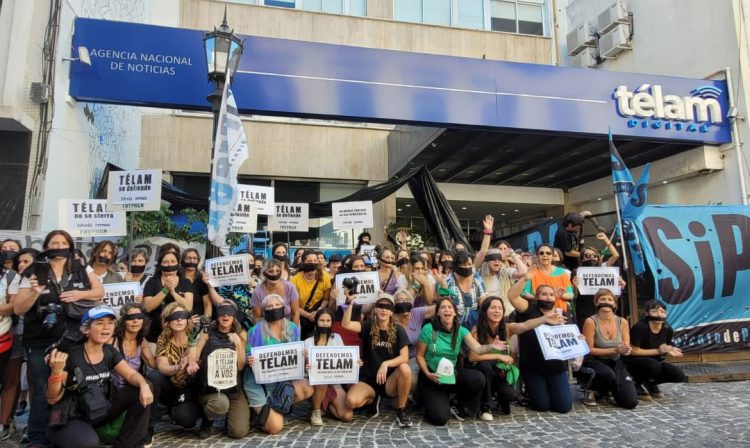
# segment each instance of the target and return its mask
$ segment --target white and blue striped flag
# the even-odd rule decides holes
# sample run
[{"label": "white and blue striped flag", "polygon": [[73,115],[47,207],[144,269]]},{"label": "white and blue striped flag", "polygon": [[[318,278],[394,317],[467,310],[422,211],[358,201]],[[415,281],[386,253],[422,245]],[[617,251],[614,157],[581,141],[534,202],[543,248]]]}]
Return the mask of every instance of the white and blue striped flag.
[{"label": "white and blue striped flag", "polygon": [[208,239],[226,255],[228,251],[226,238],[231,222],[230,214],[236,206],[239,197],[237,183],[238,170],[248,157],[248,142],[229,83],[227,81],[223,94],[216,136],[212,175],[211,180],[210,205],[208,224]]}]

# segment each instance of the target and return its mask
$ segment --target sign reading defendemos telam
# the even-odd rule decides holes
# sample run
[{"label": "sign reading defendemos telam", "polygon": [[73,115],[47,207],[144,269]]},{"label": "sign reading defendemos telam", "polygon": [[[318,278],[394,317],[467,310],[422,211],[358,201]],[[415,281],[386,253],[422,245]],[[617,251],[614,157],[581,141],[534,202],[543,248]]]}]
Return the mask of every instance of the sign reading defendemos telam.
[{"label": "sign reading defendemos telam", "polygon": [[579,267],[576,272],[579,282],[578,288],[581,295],[595,295],[601,289],[607,289],[613,292],[616,297],[621,294],[620,282],[619,281],[620,275],[618,267]]},{"label": "sign reading defendemos telam", "polygon": [[248,259],[245,254],[231,256],[219,257],[205,260],[205,272],[209,273],[211,286],[215,287],[240,284],[248,284],[250,280],[249,273]]},{"label": "sign reading defendemos telam", "polygon": [[359,272],[357,273],[338,274],[335,278],[335,283],[336,287],[339,291],[337,298],[337,303],[341,304],[345,303],[346,298],[343,286],[343,279],[353,277],[357,278],[359,282],[354,292],[354,302],[361,304],[376,303],[379,294],[380,286],[380,281],[378,272]]},{"label": "sign reading defendemos telam", "polygon": [[278,344],[251,348],[251,355],[254,359],[253,370],[255,380],[257,384],[264,384],[301,379],[304,377],[305,358],[304,357],[304,342],[291,342],[293,343]]},{"label": "sign reading defendemos telam", "polygon": [[368,228],[373,228],[373,206],[372,201],[358,201],[356,202],[350,202],[332,203],[333,230],[349,229]]},{"label": "sign reading defendemos telam", "polygon": [[545,360],[567,360],[588,354],[590,350],[585,340],[576,325],[541,325],[535,328],[536,335],[544,356]]},{"label": "sign reading defendemos telam", "polygon": [[159,211],[161,206],[161,197],[162,175],[161,170],[132,170],[128,171],[109,171],[107,202],[109,210],[116,211]]},{"label": "sign reading defendemos telam", "polygon": [[311,385],[335,384],[356,384],[359,380],[359,346],[311,346],[308,353],[310,365],[309,376],[309,381]]},{"label": "sign reading defendemos telam", "polygon": [[305,203],[275,203],[275,214],[269,217],[269,230],[273,231],[294,232],[307,232],[309,229],[309,204]]},{"label": "sign reading defendemos telam", "polygon": [[107,208],[107,200],[103,199],[59,199],[59,226],[70,233],[72,237],[86,237],[93,236],[110,237],[123,236],[127,235],[125,212],[111,211]]},{"label": "sign reading defendemos telam", "polygon": [[123,282],[119,283],[103,284],[105,293],[103,299],[104,304],[114,309],[119,316],[119,311],[124,305],[136,302],[136,298],[142,294],[141,286],[139,282]]}]

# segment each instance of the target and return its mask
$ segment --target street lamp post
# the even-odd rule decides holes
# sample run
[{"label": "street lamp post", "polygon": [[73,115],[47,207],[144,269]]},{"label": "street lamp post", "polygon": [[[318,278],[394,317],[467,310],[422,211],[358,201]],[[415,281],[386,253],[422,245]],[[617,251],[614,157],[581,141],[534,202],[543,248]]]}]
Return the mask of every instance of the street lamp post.
[{"label": "street lamp post", "polygon": [[[212,31],[204,33],[203,40],[204,51],[206,58],[208,80],[213,83],[214,91],[206,97],[210,103],[213,115],[211,149],[211,160],[209,178],[213,175],[213,162],[216,149],[216,138],[222,98],[225,85],[235,73],[243,50],[243,43],[228,26],[225,6],[223,21],[219,28]],[[218,248],[207,242],[207,253],[213,256],[220,255]]]}]

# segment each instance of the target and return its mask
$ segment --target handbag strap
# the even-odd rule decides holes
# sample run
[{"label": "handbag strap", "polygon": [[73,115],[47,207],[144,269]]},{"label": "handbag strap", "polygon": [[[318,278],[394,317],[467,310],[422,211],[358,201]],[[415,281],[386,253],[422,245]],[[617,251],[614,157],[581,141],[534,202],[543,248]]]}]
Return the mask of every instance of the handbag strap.
[{"label": "handbag strap", "polygon": [[305,304],[304,308],[306,312],[310,312],[311,311],[311,307],[312,299],[317,289],[320,279],[316,279],[316,281]]}]

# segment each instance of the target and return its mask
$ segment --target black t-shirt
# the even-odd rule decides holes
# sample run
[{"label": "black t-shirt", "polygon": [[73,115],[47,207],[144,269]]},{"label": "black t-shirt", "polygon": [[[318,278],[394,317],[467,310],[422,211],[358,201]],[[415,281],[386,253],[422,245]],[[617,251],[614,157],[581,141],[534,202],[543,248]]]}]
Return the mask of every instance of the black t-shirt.
[{"label": "black t-shirt", "polygon": [[75,377],[75,368],[79,367],[84,378],[89,387],[100,387],[104,389],[105,395],[108,395],[111,390],[111,374],[118,363],[124,360],[122,354],[110,345],[103,345],[104,356],[100,363],[91,364],[85,355],[84,346],[82,345],[74,348],[69,351],[65,369],[68,374],[68,378],[65,387],[69,387],[81,380]]},{"label": "black t-shirt", "polygon": [[[176,300],[168,292],[167,295],[158,307],[148,313],[150,317],[150,327],[149,332],[146,337],[147,341],[154,343],[157,341],[162,329],[161,322],[161,314],[164,308],[169,304]],[[145,286],[143,292],[144,297],[152,297],[157,295],[163,287],[161,276],[155,276],[148,281]],[[179,281],[176,290],[180,295],[190,292],[193,293],[193,287],[190,281],[183,277],[179,277]]]},{"label": "black t-shirt", "polygon": [[[86,268],[77,263],[72,263],[70,270],[65,266],[63,275],[59,282],[52,281],[53,275],[50,268],[50,273],[46,288],[29,310],[24,314],[24,325],[23,342],[25,346],[33,348],[46,347],[59,340],[66,327],[73,328],[80,328],[80,320],[67,318],[64,308],[58,313],[52,312],[49,308],[49,304],[63,305],[59,298],[61,292],[77,290],[85,291],[91,289]],[[53,313],[57,319],[57,324],[48,330],[43,327],[44,318]],[[23,278],[20,288],[30,287],[28,278]]]},{"label": "black t-shirt", "polygon": [[193,315],[203,315],[205,311],[203,300],[204,295],[208,295],[208,287],[204,281],[200,277],[196,276],[195,280],[192,282],[193,294],[193,307],[191,313]]},{"label": "black t-shirt", "polygon": [[[665,344],[672,345],[674,333],[672,327],[664,323],[659,333],[656,334],[651,331],[647,320],[643,319],[634,324],[630,333],[630,341],[631,345],[643,349],[658,349],[661,344]],[[660,359],[664,356],[654,356],[654,358]]]},{"label": "black t-shirt", "polygon": [[373,381],[377,375],[377,372],[383,362],[398,357],[402,348],[409,345],[408,337],[405,331],[400,325],[396,325],[396,336],[395,343],[392,344],[388,342],[388,335],[387,331],[380,330],[380,341],[376,347],[372,346],[371,332],[372,322],[370,321],[361,322],[361,330],[360,335],[361,341],[363,365],[360,371],[360,378]]},{"label": "black t-shirt", "polygon": [[571,271],[575,270],[579,265],[579,257],[571,257],[564,254],[567,252],[580,250],[580,243],[577,232],[570,232],[560,226],[555,234],[554,247],[560,249],[563,253],[563,264]]},{"label": "black t-shirt", "polygon": [[[543,375],[548,374],[556,374],[566,370],[566,366],[564,361],[554,360],[545,360],[535,331],[530,330],[519,335],[520,366],[522,370],[526,369]],[[542,313],[535,304],[529,304],[529,307],[525,313],[516,312],[516,323],[522,323],[542,316]]]}]

